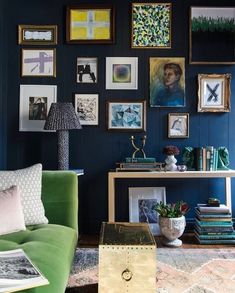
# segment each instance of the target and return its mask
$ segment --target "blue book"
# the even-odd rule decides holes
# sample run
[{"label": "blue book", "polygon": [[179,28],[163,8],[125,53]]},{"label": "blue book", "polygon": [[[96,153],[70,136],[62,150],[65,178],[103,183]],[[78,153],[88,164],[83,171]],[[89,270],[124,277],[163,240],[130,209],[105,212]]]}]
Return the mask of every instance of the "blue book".
[{"label": "blue book", "polygon": [[218,244],[235,244],[235,239],[201,239],[199,238],[195,235],[196,238],[200,244],[213,244],[211,245]]},{"label": "blue book", "polygon": [[194,233],[195,231],[195,236],[201,240],[205,239],[205,240],[209,239],[207,240],[214,239],[235,239],[235,232],[230,233],[226,234],[225,233],[223,234],[217,235],[219,234],[213,234],[215,235],[209,234],[205,235],[199,234],[195,229]]},{"label": "blue book", "polygon": [[233,222],[231,221],[227,222],[221,221],[211,221],[213,222],[205,221],[201,221],[196,218],[195,220],[196,220],[197,225],[198,225],[202,227],[207,227],[205,226],[210,227],[233,227]]}]

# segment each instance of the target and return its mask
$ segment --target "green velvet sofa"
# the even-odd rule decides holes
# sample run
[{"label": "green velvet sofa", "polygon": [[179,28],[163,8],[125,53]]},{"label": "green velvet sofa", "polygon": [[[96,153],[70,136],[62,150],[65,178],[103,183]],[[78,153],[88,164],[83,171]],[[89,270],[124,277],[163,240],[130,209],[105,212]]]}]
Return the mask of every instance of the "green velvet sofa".
[{"label": "green velvet sofa", "polygon": [[64,293],[66,288],[77,242],[78,232],[78,186],[76,173],[68,171],[43,171],[42,178],[42,200],[44,205],[46,216],[49,220],[49,224],[28,226],[26,231],[21,231],[0,236],[0,251],[15,249],[19,248],[23,249],[32,261],[49,281],[49,285],[29,289],[19,292],[36,293]]}]

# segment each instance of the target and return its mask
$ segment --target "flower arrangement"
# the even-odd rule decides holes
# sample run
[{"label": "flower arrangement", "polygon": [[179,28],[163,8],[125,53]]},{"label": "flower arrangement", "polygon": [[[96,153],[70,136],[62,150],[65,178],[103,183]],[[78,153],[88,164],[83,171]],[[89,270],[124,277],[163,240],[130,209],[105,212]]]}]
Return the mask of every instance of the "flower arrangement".
[{"label": "flower arrangement", "polygon": [[169,146],[165,146],[163,149],[163,153],[167,155],[177,155],[181,152],[180,151],[177,146],[171,145],[167,145]]},{"label": "flower arrangement", "polygon": [[179,201],[175,203],[165,204],[162,202],[156,204],[153,208],[153,209],[157,211],[161,217],[173,218],[177,218],[182,216],[186,214],[190,209],[187,203],[182,201]]}]

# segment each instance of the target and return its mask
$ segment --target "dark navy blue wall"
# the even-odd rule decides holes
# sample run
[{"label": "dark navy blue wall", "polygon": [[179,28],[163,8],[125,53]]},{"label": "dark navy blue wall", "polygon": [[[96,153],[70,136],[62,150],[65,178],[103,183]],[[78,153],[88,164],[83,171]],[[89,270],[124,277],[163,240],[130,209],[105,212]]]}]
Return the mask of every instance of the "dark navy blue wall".
[{"label": "dark navy blue wall", "polygon": [[[129,137],[134,133],[108,132],[106,128],[106,119],[105,104],[106,100],[125,99],[149,100],[149,57],[185,57],[186,69],[186,108],[163,108],[159,109],[147,107],[147,138],[146,152],[148,156],[156,157],[158,161],[163,161],[162,148],[168,144],[174,144],[182,149],[185,145],[196,146],[202,146],[211,145],[228,147],[230,154],[231,168],[235,168],[235,138],[234,134],[235,116],[235,66],[192,65],[188,63],[189,49],[189,6],[205,5],[231,6],[231,0],[220,1],[184,0],[172,1],[172,49],[131,49],[130,43],[131,19],[131,1],[110,0],[102,1],[94,0],[89,3],[113,3],[116,8],[116,41],[114,45],[71,45],[65,43],[65,13],[66,5],[78,3],[77,1],[57,0],[35,0],[9,1],[5,0],[4,14],[6,22],[4,27],[7,37],[7,45],[0,60],[7,60],[7,71],[1,71],[0,81],[7,73],[7,88],[2,87],[4,92],[0,91],[0,105],[7,110],[0,119],[0,139],[4,139],[4,145],[7,145],[7,169],[21,168],[37,162],[42,162],[44,169],[56,169],[57,164],[56,145],[56,133],[18,132],[19,106],[19,84],[54,84],[58,86],[58,101],[73,101],[75,93],[99,93],[99,126],[84,126],[81,131],[70,131],[70,162],[71,168],[81,168],[85,169],[85,175],[79,178],[80,185],[79,189],[80,207],[79,221],[81,233],[97,233],[100,228],[100,223],[107,220],[107,174],[110,168],[114,167],[116,163],[132,153]],[[20,77],[20,47],[17,43],[17,24],[58,24],[58,43],[56,47],[57,53],[57,78],[50,78]],[[157,181],[151,180],[124,180],[117,183],[117,220],[123,221],[128,219],[128,186],[166,186],[168,202],[184,198],[193,207],[196,203],[203,202],[210,196],[216,196],[224,201],[224,188],[222,180],[209,180],[205,179],[195,180],[178,180],[174,179]],[[231,85],[232,92],[230,113],[197,113],[197,77],[198,73],[231,73],[233,77]],[[117,57],[126,56],[139,57],[139,81],[138,90],[105,90],[105,59],[109,56]],[[190,135],[188,139],[167,139],[167,113],[178,112],[190,112]],[[76,57],[98,57],[98,83],[89,85],[76,83]],[[2,133],[2,121],[6,122],[7,138]],[[193,208],[188,215],[188,219],[193,218]],[[0,159],[6,154],[1,148]],[[139,138],[144,134],[135,134]],[[235,213],[235,201],[232,208]],[[233,183],[233,194],[235,188]]]}]

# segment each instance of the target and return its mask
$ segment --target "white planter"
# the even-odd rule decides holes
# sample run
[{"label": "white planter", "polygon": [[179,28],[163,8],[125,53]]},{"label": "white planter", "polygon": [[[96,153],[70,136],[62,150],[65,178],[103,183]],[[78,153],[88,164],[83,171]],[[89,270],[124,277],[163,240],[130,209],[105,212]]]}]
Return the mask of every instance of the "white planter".
[{"label": "white planter", "polygon": [[168,218],[159,216],[159,224],[161,233],[163,236],[163,243],[168,246],[175,247],[181,246],[182,245],[182,241],[177,238],[183,234],[186,224],[185,217],[183,216],[176,218]]},{"label": "white planter", "polygon": [[175,171],[177,170],[177,166],[176,165],[177,161],[175,157],[173,156],[175,155],[168,155],[165,160],[166,165],[165,168],[166,171]]}]

